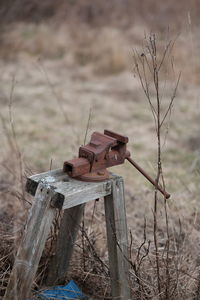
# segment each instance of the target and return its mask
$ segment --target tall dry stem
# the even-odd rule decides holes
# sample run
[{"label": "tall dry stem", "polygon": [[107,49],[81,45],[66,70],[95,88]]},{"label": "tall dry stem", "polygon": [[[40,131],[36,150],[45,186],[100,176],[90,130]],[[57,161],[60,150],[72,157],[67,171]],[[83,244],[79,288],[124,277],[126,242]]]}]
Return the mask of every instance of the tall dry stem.
[{"label": "tall dry stem", "polygon": [[[174,43],[171,41],[167,42],[162,53],[158,50],[158,42],[155,34],[151,34],[149,38],[145,38],[146,45],[141,55],[136,50],[134,53],[134,63],[135,69],[140,81],[142,88],[147,99],[152,113],[154,122],[157,141],[157,155],[156,182],[159,186],[161,181],[165,191],[165,183],[162,164],[162,126],[164,126],[170,116],[177,90],[180,78],[180,73],[179,75],[168,104],[167,108],[163,109],[161,93],[162,73],[162,68],[167,66],[167,60],[170,56]],[[170,283],[169,260],[169,253],[170,245],[168,216],[166,199],[164,196],[164,206],[166,229],[167,239],[165,247],[166,254],[165,269],[165,275],[164,288],[163,286],[163,282],[161,278],[161,270],[160,272],[161,261],[158,244],[158,191],[155,187],[153,211],[153,233],[155,252],[156,273],[157,281],[157,297],[160,299],[170,299]]]}]

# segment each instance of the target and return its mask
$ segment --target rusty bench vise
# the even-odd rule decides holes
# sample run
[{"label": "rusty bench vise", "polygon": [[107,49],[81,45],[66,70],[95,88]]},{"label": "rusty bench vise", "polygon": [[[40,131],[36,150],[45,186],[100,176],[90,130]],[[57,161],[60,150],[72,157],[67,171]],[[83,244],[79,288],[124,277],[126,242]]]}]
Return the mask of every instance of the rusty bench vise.
[{"label": "rusty bench vise", "polygon": [[88,181],[92,182],[105,180],[109,178],[109,174],[106,168],[122,164],[123,164],[126,159],[141,173],[166,197],[164,198],[168,198],[171,196],[155,181],[135,162],[130,158],[130,153],[127,149],[128,137],[119,134],[108,130],[104,130],[104,134],[98,132],[94,132],[89,143],[79,148],[79,157],[68,161],[64,162],[63,169],[69,176],[79,180]]}]

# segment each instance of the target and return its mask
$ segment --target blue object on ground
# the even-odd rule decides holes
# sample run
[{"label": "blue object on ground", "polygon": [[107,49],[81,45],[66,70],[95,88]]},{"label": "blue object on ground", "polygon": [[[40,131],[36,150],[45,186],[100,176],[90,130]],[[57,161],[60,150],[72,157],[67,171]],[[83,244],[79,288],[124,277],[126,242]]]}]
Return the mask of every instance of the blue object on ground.
[{"label": "blue object on ground", "polygon": [[53,300],[51,299],[60,300],[79,299],[84,299],[85,297],[85,296],[73,280],[70,280],[68,284],[64,286],[56,286],[50,289],[40,292],[35,299],[48,300]]}]

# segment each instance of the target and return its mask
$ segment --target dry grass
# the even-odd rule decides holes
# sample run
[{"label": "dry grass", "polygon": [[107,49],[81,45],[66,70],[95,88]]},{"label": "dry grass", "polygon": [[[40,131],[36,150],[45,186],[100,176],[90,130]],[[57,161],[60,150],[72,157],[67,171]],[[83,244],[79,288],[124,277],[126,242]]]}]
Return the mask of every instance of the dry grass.
[{"label": "dry grass", "polygon": [[[134,157],[147,171],[155,176],[156,172],[156,139],[152,117],[143,95],[138,78],[134,74],[132,50],[137,49],[142,55],[144,40],[144,32],[148,32],[147,24],[141,22],[143,11],[131,24],[130,19],[124,23],[124,18],[120,18],[120,26],[115,26],[117,12],[114,11],[110,21],[103,24],[101,15],[94,6],[96,23],[89,27],[88,22],[78,23],[74,27],[72,21],[62,23],[57,27],[53,24],[17,23],[3,31],[1,35],[2,46],[0,50],[1,82],[0,96],[2,125],[0,131],[2,146],[0,150],[1,158],[0,187],[0,232],[1,236],[0,255],[0,295],[3,295],[12,265],[14,256],[27,213],[31,199],[27,194],[22,202],[22,176],[25,183],[25,174],[35,173],[49,169],[51,159],[53,168],[61,167],[64,160],[76,154],[79,145],[83,143],[90,107],[92,111],[88,137],[93,130],[102,131],[107,128],[127,134],[130,138],[129,147]],[[185,1],[175,23],[173,17],[180,4],[162,6],[163,13],[158,12],[161,7],[157,3],[153,7],[157,14],[154,21],[148,13],[149,27],[159,28],[159,47],[163,47],[168,36],[176,36],[179,31],[169,33],[164,25],[172,21],[181,32],[173,50],[171,63],[175,74],[182,73],[166,142],[162,147],[164,168],[167,188],[173,195],[168,202],[170,250],[170,285],[176,288],[170,299],[199,299],[199,241],[200,222],[199,189],[200,170],[199,149],[199,123],[200,119],[199,84],[200,59],[199,54],[198,23],[196,17],[199,7],[193,0],[189,9]],[[156,282],[155,253],[153,245],[153,189],[137,171],[127,164],[112,169],[124,177],[126,186],[126,203],[129,229],[132,233],[132,261],[131,276],[134,299],[156,299]],[[79,237],[71,270],[68,276],[75,279],[87,294],[93,294],[94,299],[110,296],[106,270],[95,257],[94,250],[103,261],[108,264],[105,233],[103,204],[100,200],[95,206],[95,212],[91,221],[94,203],[88,203],[85,215],[85,227],[92,246],[86,242],[88,256],[84,259],[87,263],[84,269],[81,245],[81,237]],[[162,197],[158,206],[158,245],[161,267],[161,282],[165,282],[166,233]],[[161,85],[163,93],[162,102],[163,107],[167,106],[174,80],[173,73],[164,72]],[[9,115],[9,100],[13,74],[16,79],[12,104],[12,115],[15,134],[14,136]],[[80,9],[82,18],[86,15],[88,4],[86,0]],[[36,290],[42,286],[41,278],[46,275],[42,273],[35,284]],[[140,1],[146,12],[152,3],[145,6],[146,1]],[[148,249],[148,241],[151,241],[148,255],[139,262]],[[135,273],[139,272],[142,283],[142,288]],[[44,256],[41,262],[42,266],[46,264]],[[72,14],[77,17],[76,6]],[[144,239],[144,216],[146,221]],[[140,251],[138,257],[138,250],[144,241]],[[57,19],[61,12],[56,12]],[[104,10],[104,21],[107,16]]]}]

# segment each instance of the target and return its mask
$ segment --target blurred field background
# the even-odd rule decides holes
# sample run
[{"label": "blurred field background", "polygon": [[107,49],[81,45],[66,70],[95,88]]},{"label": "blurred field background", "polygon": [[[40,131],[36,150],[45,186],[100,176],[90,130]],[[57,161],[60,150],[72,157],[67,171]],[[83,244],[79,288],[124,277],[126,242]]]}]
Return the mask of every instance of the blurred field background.
[{"label": "blurred field background", "polygon": [[[172,195],[168,203],[168,209],[171,245],[170,278],[171,295],[167,298],[165,294],[158,295],[156,288],[153,237],[153,208],[154,190],[146,180],[128,164],[113,168],[112,171],[123,176],[125,181],[126,203],[129,229],[132,233],[132,263],[137,265],[138,248],[143,243],[144,219],[146,220],[146,233],[145,246],[150,241],[149,255],[142,261],[140,277],[145,280],[144,294],[139,293],[139,284],[132,268],[132,283],[133,299],[196,299],[200,299],[200,206],[199,202],[200,160],[200,92],[200,2],[196,0],[167,1],[149,0],[109,0],[68,0],[48,1],[6,0],[0,2],[0,65],[1,69],[0,94],[0,133],[1,139],[0,158],[0,295],[3,296],[25,220],[32,200],[24,191],[26,176],[53,168],[60,168],[65,160],[70,159],[77,155],[78,147],[83,144],[89,116],[90,120],[87,141],[93,131],[102,131],[106,128],[127,135],[130,141],[129,146],[133,158],[152,176],[156,177],[156,137],[153,118],[134,67],[133,51],[143,54],[149,34],[155,33],[159,50],[163,50],[169,40],[175,41],[174,45],[162,76],[162,105],[166,107],[180,71],[181,75],[169,125],[164,131],[162,143],[163,163],[166,188]],[[94,299],[109,299],[109,284],[106,273],[99,267],[93,249],[107,265],[108,261],[106,246],[103,205],[100,201],[95,203],[88,203],[85,215],[85,229],[94,249],[86,242],[87,252],[78,246],[68,279],[73,277],[87,294],[91,295]],[[158,215],[160,256],[165,255],[166,231],[163,209],[163,201],[161,196]],[[46,254],[41,261],[40,272],[35,283],[35,290],[40,289],[43,285],[48,258],[53,252],[47,244]],[[165,285],[165,274],[162,274],[163,290]],[[168,65],[174,72],[168,72]],[[167,141],[163,141],[167,131]]]}]

